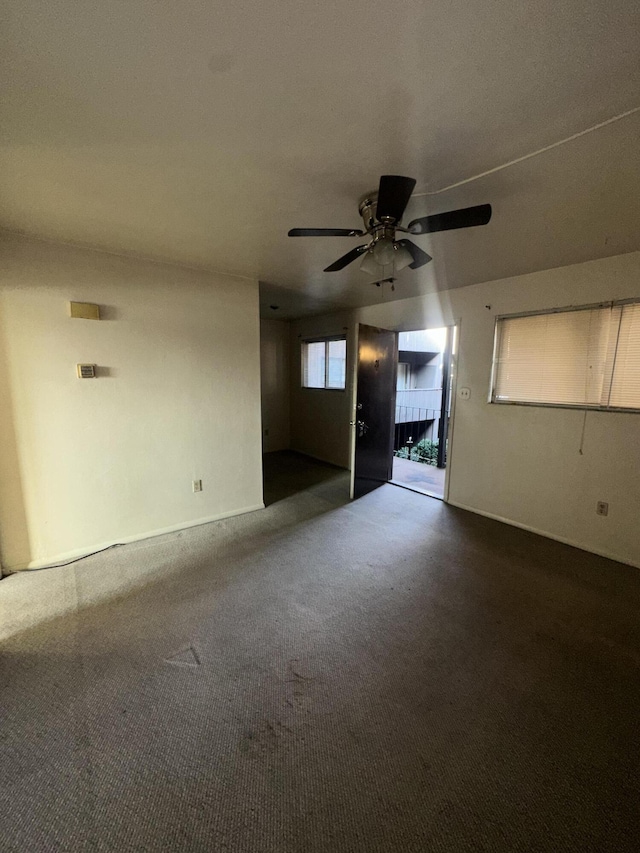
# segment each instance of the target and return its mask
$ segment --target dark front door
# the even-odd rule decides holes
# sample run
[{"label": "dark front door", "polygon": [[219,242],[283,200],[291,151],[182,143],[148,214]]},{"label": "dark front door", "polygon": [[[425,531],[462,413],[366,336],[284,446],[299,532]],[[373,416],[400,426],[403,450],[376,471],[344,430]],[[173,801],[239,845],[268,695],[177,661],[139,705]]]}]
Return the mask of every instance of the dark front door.
[{"label": "dark front door", "polygon": [[397,363],[398,359],[397,332],[361,324],[358,328],[357,380],[356,409],[352,428],[355,433],[354,450],[352,462],[351,498],[358,498],[385,483],[391,478],[392,470]]}]

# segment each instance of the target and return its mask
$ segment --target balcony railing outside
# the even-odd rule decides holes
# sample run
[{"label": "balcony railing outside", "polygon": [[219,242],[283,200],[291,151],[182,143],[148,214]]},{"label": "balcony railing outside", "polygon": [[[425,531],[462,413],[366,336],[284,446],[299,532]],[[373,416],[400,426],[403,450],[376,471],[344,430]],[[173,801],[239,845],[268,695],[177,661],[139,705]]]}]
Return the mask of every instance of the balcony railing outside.
[{"label": "balcony railing outside", "polygon": [[439,387],[430,389],[420,389],[398,390],[396,394],[396,409],[395,424],[427,420],[434,420],[439,417],[441,408],[442,391]]}]

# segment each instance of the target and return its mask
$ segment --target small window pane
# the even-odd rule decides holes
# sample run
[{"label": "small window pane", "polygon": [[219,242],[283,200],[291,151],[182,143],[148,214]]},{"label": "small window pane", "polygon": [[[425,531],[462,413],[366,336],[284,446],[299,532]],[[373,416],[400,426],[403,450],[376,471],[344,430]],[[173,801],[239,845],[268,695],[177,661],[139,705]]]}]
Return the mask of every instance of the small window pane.
[{"label": "small window pane", "polygon": [[327,387],[334,389],[341,389],[345,388],[346,365],[346,340],[327,341],[328,355]]},{"label": "small window pane", "polygon": [[397,390],[405,390],[409,389],[409,380],[410,370],[409,372],[410,365],[407,363],[399,362],[397,372]]},{"label": "small window pane", "polygon": [[325,341],[320,342],[312,342],[304,345],[304,386],[312,388],[325,388]]}]

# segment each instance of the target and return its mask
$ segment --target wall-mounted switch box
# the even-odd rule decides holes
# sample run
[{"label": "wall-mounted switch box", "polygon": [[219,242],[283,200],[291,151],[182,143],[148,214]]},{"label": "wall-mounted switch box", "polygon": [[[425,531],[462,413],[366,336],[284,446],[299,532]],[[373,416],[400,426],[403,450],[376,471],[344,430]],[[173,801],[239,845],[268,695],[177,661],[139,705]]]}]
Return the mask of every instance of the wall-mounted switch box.
[{"label": "wall-mounted switch box", "polygon": [[77,364],[77,372],[78,378],[84,379],[87,378],[96,378],[96,366],[92,364]]},{"label": "wall-mounted switch box", "polygon": [[193,480],[192,484],[193,490],[194,493],[203,491],[202,490],[202,481],[203,480],[199,479],[197,480]]},{"label": "wall-mounted switch box", "polygon": [[70,314],[71,318],[78,318],[94,320],[100,320],[100,310],[99,305],[95,304],[79,302],[69,302]]}]

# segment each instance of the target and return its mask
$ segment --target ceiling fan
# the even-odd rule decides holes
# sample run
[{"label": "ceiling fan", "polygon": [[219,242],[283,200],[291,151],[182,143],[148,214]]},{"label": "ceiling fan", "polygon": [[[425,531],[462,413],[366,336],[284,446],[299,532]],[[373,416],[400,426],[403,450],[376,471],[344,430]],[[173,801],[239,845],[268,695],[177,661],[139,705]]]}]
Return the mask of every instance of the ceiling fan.
[{"label": "ceiling fan", "polygon": [[490,221],[492,211],[490,203],[427,216],[413,220],[406,228],[401,226],[401,220],[416,183],[414,178],[394,175],[381,175],[378,192],[368,193],[359,204],[359,212],[364,222],[364,230],[323,228],[319,229],[294,228],[287,233],[291,237],[314,236],[339,236],[352,237],[369,235],[369,242],[356,247],[326,268],[325,272],[339,271],[364,254],[360,269],[364,272],[378,276],[381,267],[392,265],[395,271],[405,268],[417,269],[433,259],[410,239],[396,239],[397,232],[415,235],[482,225]]}]

